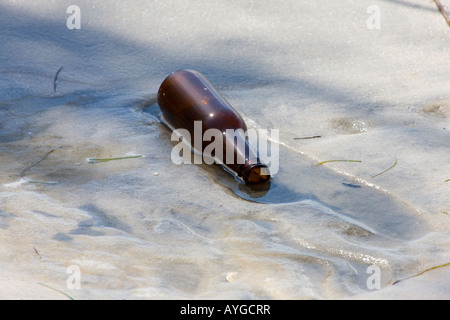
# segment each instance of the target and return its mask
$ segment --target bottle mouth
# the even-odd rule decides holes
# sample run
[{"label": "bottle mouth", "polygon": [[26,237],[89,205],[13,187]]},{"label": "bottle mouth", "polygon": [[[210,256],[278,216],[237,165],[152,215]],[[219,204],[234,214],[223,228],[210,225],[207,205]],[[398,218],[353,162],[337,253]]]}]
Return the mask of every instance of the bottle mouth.
[{"label": "bottle mouth", "polygon": [[264,164],[260,163],[250,164],[252,163],[246,163],[243,172],[242,176],[245,182],[251,184],[260,184],[269,181],[271,177],[269,168]]}]

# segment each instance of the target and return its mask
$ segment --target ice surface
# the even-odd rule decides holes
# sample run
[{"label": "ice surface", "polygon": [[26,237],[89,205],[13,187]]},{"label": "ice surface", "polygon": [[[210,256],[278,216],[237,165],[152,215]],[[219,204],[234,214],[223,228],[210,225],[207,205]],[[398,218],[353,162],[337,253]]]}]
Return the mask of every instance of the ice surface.
[{"label": "ice surface", "polygon": [[[1,280],[0,297],[63,298],[40,282],[69,293],[75,298],[157,299],[162,298],[304,299],[357,298],[449,298],[449,270],[443,267],[393,285],[397,281],[450,261],[449,224],[450,134],[450,54],[449,29],[433,2],[418,1],[195,1],[76,1],[81,11],[81,30],[67,29],[67,3],[52,1],[0,1],[0,5],[0,254]],[[201,71],[254,128],[279,129],[280,172],[274,176],[269,192],[249,190],[218,167],[172,164],[170,157],[172,146],[169,131],[154,118],[155,93],[167,74],[183,67]],[[381,290],[369,290],[367,267],[375,265],[381,269]],[[368,8],[374,5],[380,9],[380,29],[367,28]],[[80,267],[81,288],[68,287],[69,266]],[[93,164],[85,159],[139,155],[144,157]],[[335,159],[354,159],[362,162],[331,162],[315,167],[318,162]],[[393,165],[397,160],[397,165],[383,174],[373,177]],[[321,136],[313,139],[294,138]]]}]

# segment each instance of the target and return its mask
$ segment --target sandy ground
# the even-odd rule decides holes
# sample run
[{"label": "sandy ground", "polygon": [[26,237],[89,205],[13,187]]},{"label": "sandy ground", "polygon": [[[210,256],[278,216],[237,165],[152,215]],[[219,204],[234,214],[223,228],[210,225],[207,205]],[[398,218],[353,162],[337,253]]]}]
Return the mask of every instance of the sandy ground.
[{"label": "sandy ground", "polygon": [[[14,1],[0,0],[0,39],[4,44],[0,49],[0,110],[14,122],[0,124],[4,160],[0,163],[7,172],[19,172],[51,146],[61,146],[53,155],[69,164],[59,167],[57,161],[48,163],[46,170],[71,183],[61,183],[63,190],[75,193],[72,202],[66,202],[61,192],[27,185],[11,174],[0,176],[0,237],[12,247],[1,246],[0,299],[68,299],[62,294],[42,284],[47,284],[64,291],[67,265],[76,261],[89,269],[89,275],[102,272],[109,277],[107,266],[125,263],[107,242],[134,228],[146,232],[121,206],[125,203],[141,214],[148,206],[146,198],[150,193],[158,201],[170,201],[171,185],[116,187],[139,178],[147,185],[163,177],[174,178],[170,165],[153,161],[164,147],[163,141],[151,148],[146,145],[150,138],[161,139],[161,133],[152,127],[150,121],[120,113],[121,105],[147,99],[154,94],[165,75],[181,67],[200,68],[249,119],[264,127],[280,128],[280,143],[314,162],[330,159],[362,159],[362,166],[353,166],[343,163],[327,164],[330,170],[347,178],[351,183],[379,190],[411,207],[419,219],[428,221],[430,233],[413,239],[404,251],[417,263],[408,270],[409,275],[450,261],[449,238],[450,229],[448,199],[450,188],[449,136],[450,102],[450,29],[432,1],[294,1],[280,2],[192,1],[135,1],[132,6],[120,1],[79,1],[82,17],[81,30],[68,30],[66,4],[49,1]],[[288,298],[297,294],[296,285],[309,278],[308,274],[294,282],[285,277],[272,285],[271,266],[277,266],[277,245],[278,237],[265,248],[267,237],[291,232],[290,225],[298,222],[300,226],[290,240],[306,231],[305,249],[316,240],[315,234],[340,240],[342,235],[320,219],[309,230],[287,206],[268,209],[256,228],[252,221],[231,220],[242,224],[243,231],[233,227],[217,228],[208,224],[209,205],[215,202],[219,224],[237,212],[258,211],[257,205],[243,206],[232,198],[222,205],[217,186],[193,170],[187,173],[178,168],[178,172],[210,199],[192,195],[190,186],[181,186],[177,210],[166,204],[155,205],[155,211],[187,212],[188,218],[151,225],[156,236],[176,225],[181,236],[172,241],[177,232],[171,233],[152,252],[171,261],[185,253],[176,246],[192,238],[193,251],[206,248],[206,253],[183,264],[171,274],[163,264],[150,266],[165,276],[164,281],[154,280],[155,286],[141,292],[143,297],[171,297],[171,285],[182,292],[174,297],[191,297],[186,294],[208,268],[227,273],[211,262],[226,245],[246,253],[241,256],[230,253],[236,261],[248,262],[247,282],[230,291],[215,278],[208,283],[208,297],[229,297],[241,292],[253,297]],[[329,295],[316,293],[313,281],[311,298],[329,297],[363,299],[450,299],[450,270],[447,266],[372,292],[359,292],[349,297],[332,290]],[[147,156],[140,162],[130,162],[97,170],[84,166],[86,157],[121,155],[137,149]],[[76,238],[88,222],[102,231],[108,241],[88,242],[82,233],[74,248],[63,247],[68,234]],[[270,262],[261,272],[267,281],[261,289],[259,278],[252,278],[252,263],[260,267],[261,261],[251,255],[255,248],[268,249]],[[202,267],[192,269],[189,281],[179,280],[178,274],[198,258]],[[131,243],[138,243],[131,253],[147,253],[147,248],[138,241],[116,242],[122,250]],[[218,247],[206,246],[203,240],[215,232],[226,240],[213,238]],[[95,259],[63,256],[90,250]],[[286,215],[281,227],[271,220],[278,210]],[[82,203],[91,193],[94,201],[111,211]],[[84,298],[103,298],[102,291],[83,294],[73,294]],[[62,65],[56,98],[49,98],[55,90],[55,74]],[[396,159],[399,164],[387,174],[371,178],[392,165]],[[34,244],[49,263],[42,264],[33,249]],[[48,231],[62,244],[42,240]],[[203,224],[203,217],[212,233],[190,226]],[[319,135],[323,138],[304,141],[291,138]],[[126,267],[119,286],[126,287],[128,271]],[[136,267],[135,273],[147,279],[149,274]],[[280,270],[296,272],[290,262]],[[283,244],[294,251],[298,245],[289,241]],[[250,230],[249,240],[241,242],[240,236]],[[235,248],[226,239],[231,234],[236,242]],[[149,176],[143,175],[145,165],[151,167]],[[112,183],[110,188],[103,189],[100,182]],[[99,228],[102,218],[110,229]],[[11,112],[6,108],[11,105],[21,106]],[[131,127],[135,120],[144,128]],[[104,259],[112,264],[92,263]],[[151,217],[143,215],[142,221],[149,222]],[[92,188],[77,192],[79,186]],[[342,242],[352,248],[354,241]],[[361,272],[349,266],[349,272]],[[101,122],[106,115],[109,123]],[[110,112],[101,111],[110,106]]]}]

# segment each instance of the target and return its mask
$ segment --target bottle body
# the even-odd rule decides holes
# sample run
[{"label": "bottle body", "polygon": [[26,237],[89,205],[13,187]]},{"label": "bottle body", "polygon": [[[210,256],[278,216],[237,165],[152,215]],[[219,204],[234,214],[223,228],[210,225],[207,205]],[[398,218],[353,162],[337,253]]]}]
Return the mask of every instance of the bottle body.
[{"label": "bottle body", "polygon": [[[186,129],[190,134],[191,139],[190,143],[196,153],[202,154],[211,149],[211,144],[216,143],[212,155],[218,164],[223,165],[247,183],[258,183],[270,180],[270,174],[266,165],[260,162],[256,152],[250,147],[246,138],[247,127],[243,119],[226,100],[202,74],[193,70],[180,70],[169,75],[160,86],[158,93],[158,101],[163,117],[172,129]],[[209,134],[212,130],[217,134],[213,135]]]}]

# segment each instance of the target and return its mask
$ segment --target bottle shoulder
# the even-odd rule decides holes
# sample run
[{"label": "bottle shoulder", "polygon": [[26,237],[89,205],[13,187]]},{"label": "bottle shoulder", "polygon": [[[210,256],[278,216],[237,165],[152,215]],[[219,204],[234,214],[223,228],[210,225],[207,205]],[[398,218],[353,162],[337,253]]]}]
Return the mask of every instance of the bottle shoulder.
[{"label": "bottle shoulder", "polygon": [[240,129],[247,130],[245,122],[239,114],[229,103],[212,85],[206,78],[196,71],[188,70],[182,70],[173,73],[164,80],[158,92],[158,103],[163,113],[169,119],[175,122],[174,125],[181,125],[190,126],[195,121],[203,121],[203,128],[213,128],[221,130],[232,129]]}]

